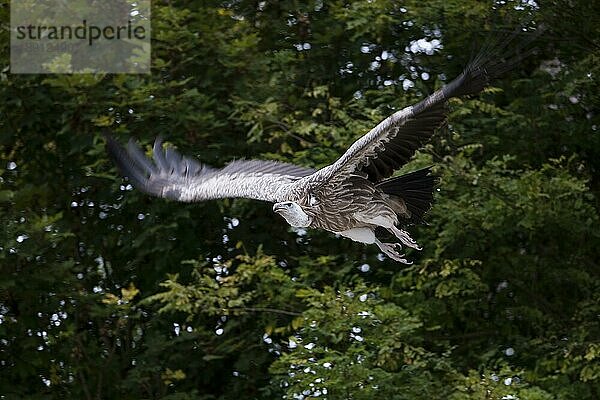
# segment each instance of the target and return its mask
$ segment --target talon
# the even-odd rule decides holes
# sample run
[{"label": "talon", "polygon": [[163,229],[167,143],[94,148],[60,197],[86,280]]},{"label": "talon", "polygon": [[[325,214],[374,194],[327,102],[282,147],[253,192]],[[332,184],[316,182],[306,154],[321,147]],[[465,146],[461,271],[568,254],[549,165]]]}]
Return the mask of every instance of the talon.
[{"label": "talon", "polygon": [[405,245],[414,249],[418,250],[422,250],[422,249],[417,243],[409,234],[409,233],[405,231],[394,226],[387,230],[389,230]]},{"label": "talon", "polygon": [[375,242],[382,251],[384,253],[389,257],[394,260],[406,264],[413,264],[404,258],[405,254],[400,254],[395,248],[401,249],[402,247],[401,243],[383,243],[376,239]]}]

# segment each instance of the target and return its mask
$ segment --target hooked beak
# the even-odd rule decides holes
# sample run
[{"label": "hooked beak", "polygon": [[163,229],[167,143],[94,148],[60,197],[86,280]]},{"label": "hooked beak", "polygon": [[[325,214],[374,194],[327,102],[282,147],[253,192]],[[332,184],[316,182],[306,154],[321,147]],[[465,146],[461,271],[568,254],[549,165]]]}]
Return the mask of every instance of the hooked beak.
[{"label": "hooked beak", "polygon": [[285,209],[285,206],[282,204],[274,204],[273,206],[273,210],[275,213],[279,213],[279,211],[281,211]]}]

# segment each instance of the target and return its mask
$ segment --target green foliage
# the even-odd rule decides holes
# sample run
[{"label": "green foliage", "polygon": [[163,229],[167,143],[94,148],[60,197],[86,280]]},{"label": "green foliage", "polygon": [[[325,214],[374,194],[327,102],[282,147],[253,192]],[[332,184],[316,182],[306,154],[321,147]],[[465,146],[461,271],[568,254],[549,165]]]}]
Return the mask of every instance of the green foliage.
[{"label": "green foliage", "polygon": [[[600,182],[599,12],[592,1],[547,1],[538,9],[521,1],[305,1],[192,1],[152,2],[152,75],[11,75],[6,67],[0,73],[0,355],[0,396],[9,399],[159,399],[318,398],[341,399],[594,399],[600,397],[600,240],[598,202]],[[376,249],[316,231],[293,231],[265,205],[241,199],[181,205],[143,195],[121,179],[106,154],[101,131],[109,128],[120,141],[135,136],[148,151],[153,138],[160,135],[182,152],[219,167],[234,158],[263,157],[319,167],[334,161],[354,140],[387,115],[419,99],[455,75],[491,35],[481,29],[512,29],[518,21],[545,25],[546,33],[534,44],[540,49],[478,97],[452,101],[449,129],[439,132],[404,170],[433,165],[441,181],[426,227],[409,227],[425,250],[407,254],[416,263],[405,267],[378,256]],[[421,38],[443,44],[431,54],[409,48]],[[0,58],[9,65],[9,31],[0,29]],[[2,1],[0,17],[8,27],[8,2]]]},{"label": "green foliage", "polygon": [[322,291],[307,288],[298,291],[297,295],[307,304],[302,324],[288,340],[289,351],[273,364],[271,371],[280,376],[279,383],[291,397],[301,393],[308,397],[324,395],[333,398],[354,398],[367,399],[375,397],[396,398],[408,398],[423,394],[443,399],[448,392],[443,388],[440,379],[449,365],[446,357],[430,353],[422,347],[422,322],[408,311],[392,303],[383,301],[375,289],[360,282],[348,287],[326,288]]}]

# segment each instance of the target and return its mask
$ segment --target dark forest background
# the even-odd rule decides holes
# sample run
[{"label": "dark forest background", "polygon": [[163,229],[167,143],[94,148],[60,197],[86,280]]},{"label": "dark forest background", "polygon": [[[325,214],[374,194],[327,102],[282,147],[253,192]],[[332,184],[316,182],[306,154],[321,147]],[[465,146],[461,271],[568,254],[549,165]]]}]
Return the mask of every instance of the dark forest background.
[{"label": "dark forest background", "polygon": [[[148,75],[11,75],[9,67],[9,2],[0,2],[0,395],[4,399],[534,399],[600,399],[600,50],[600,9],[591,1],[374,0],[370,1],[152,1],[152,73]],[[268,158],[319,168],[335,160],[352,142],[393,111],[413,103],[457,75],[477,50],[494,38],[514,31],[521,24],[531,32],[543,25],[546,31],[530,45],[539,50],[478,97],[452,101],[449,128],[437,134],[403,171],[432,165],[441,179],[427,225],[409,228],[424,250],[407,254],[415,263],[407,267],[380,256],[377,249],[317,231],[292,230],[267,204],[239,199],[184,205],[145,196],[121,178],[107,156],[101,131],[108,128],[121,143],[134,136],[147,148],[159,134],[171,145],[216,167],[236,158]],[[531,37],[524,31],[513,43]]]}]

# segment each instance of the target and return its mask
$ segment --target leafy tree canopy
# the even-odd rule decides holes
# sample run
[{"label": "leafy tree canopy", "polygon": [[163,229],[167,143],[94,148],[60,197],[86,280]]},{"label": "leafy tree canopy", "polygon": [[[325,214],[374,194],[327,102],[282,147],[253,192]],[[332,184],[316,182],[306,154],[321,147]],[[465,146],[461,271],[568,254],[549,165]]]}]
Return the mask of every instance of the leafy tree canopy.
[{"label": "leafy tree canopy", "polygon": [[[0,397],[8,399],[277,399],[424,399],[600,399],[600,202],[600,11],[589,1],[374,0],[370,1],[179,1],[153,1],[151,75],[10,75],[8,29],[0,29],[0,224]],[[480,96],[452,101],[450,123],[406,166],[406,171],[432,164],[441,182],[426,226],[412,228],[424,251],[408,253],[414,264],[405,267],[382,257],[376,250],[323,232],[292,230],[264,204],[243,200],[180,204],[144,196],[121,178],[107,156],[101,131],[109,128],[121,142],[135,136],[147,149],[158,134],[182,151],[216,167],[238,157],[278,159],[318,168],[335,160],[353,141],[394,110],[413,103],[459,73],[477,49],[521,24],[546,30],[532,45],[539,49]],[[0,19],[9,27],[8,1],[0,1]]]}]

